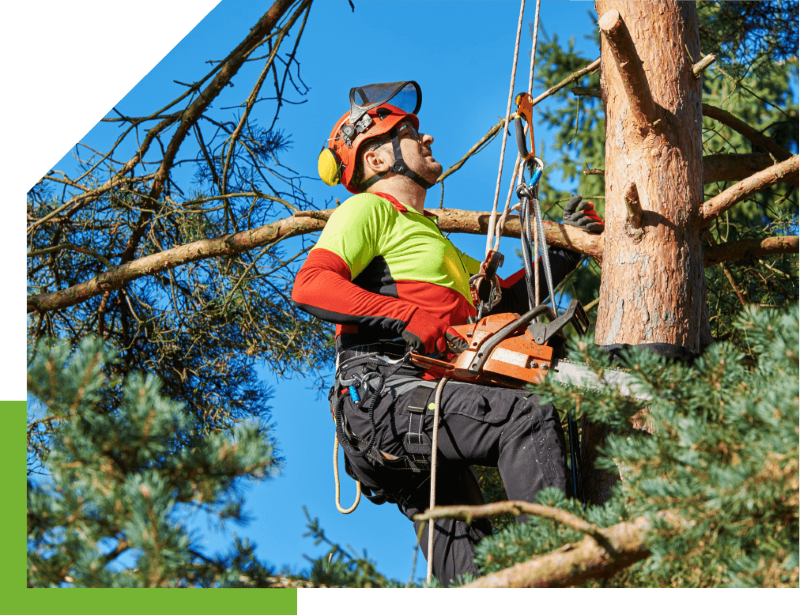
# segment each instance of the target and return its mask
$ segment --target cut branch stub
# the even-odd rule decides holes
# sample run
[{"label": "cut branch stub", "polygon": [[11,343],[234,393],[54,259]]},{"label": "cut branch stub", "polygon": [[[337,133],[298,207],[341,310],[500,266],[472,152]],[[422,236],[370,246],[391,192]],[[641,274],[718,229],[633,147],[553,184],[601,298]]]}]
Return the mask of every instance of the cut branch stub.
[{"label": "cut branch stub", "polygon": [[643,213],[637,189],[635,182],[628,185],[625,191],[624,197],[628,213],[628,222],[633,229],[641,229],[643,221]]},{"label": "cut branch stub", "polygon": [[716,61],[716,56],[713,54],[709,54],[702,59],[694,65],[693,64],[692,71],[696,78],[699,78],[702,74],[712,63]]},{"label": "cut branch stub", "polygon": [[651,131],[657,122],[656,109],[649,88],[642,64],[627,28],[618,11],[613,9],[603,14],[599,20],[598,25],[605,38],[614,57],[624,88],[634,120],[642,134]]}]

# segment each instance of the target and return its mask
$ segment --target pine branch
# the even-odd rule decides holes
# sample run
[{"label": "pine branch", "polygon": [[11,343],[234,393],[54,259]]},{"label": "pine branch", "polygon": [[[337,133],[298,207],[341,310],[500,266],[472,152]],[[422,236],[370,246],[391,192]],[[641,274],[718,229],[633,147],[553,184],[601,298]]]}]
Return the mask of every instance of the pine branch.
[{"label": "pine branch", "polygon": [[[703,183],[708,184],[720,181],[740,181],[773,165],[773,161],[769,154],[761,153],[749,153],[747,154],[716,154],[703,157]],[[798,186],[798,175],[791,174],[782,178],[778,181]]]},{"label": "pine branch", "polygon": [[795,155],[788,159],[755,174],[731,187],[704,203],[701,208],[701,223],[703,227],[709,226],[715,218],[729,209],[739,202],[754,194],[771,186],[787,177],[797,177],[799,156]]},{"label": "pine branch", "polygon": [[523,514],[528,514],[552,520],[590,536],[600,544],[607,545],[608,543],[600,528],[562,509],[523,501],[502,501],[477,506],[457,505],[436,507],[420,514],[414,515],[414,521],[421,521],[440,518],[464,518],[469,525],[472,519],[483,518],[506,513],[516,516]]},{"label": "pine branch", "polygon": [[627,27],[617,9],[611,9],[603,14],[598,21],[598,25],[608,45],[620,75],[633,120],[643,134],[649,132],[654,127],[658,120],[655,106],[641,61]]},{"label": "pine branch", "polygon": [[[210,239],[202,240],[146,256],[109,269],[95,277],[62,290],[28,297],[28,312],[36,311],[40,313],[63,309],[83,302],[102,293],[118,289],[141,277],[173,269],[181,265],[209,258],[234,255],[291,237],[321,230],[334,210],[328,210],[299,212],[293,216],[253,229]],[[574,227],[565,226],[549,221],[544,221],[546,238],[550,245],[569,248],[597,259],[602,257],[602,240],[600,236],[591,234]],[[444,232],[462,232],[470,234],[485,234],[488,227],[489,213],[458,210],[443,210],[439,216],[440,229]],[[513,237],[520,237],[519,217],[509,217],[503,234]]]},{"label": "pine branch", "polygon": [[590,579],[607,577],[648,557],[650,552],[643,542],[650,525],[643,517],[630,522],[624,522],[600,531],[608,542],[609,548],[601,547],[594,538],[588,537],[581,542],[569,544],[551,553],[480,578],[464,587],[565,587],[577,585]]},{"label": "pine branch", "polygon": [[[197,97],[181,115],[179,124],[166,147],[163,158],[154,178],[149,194],[149,200],[157,201],[165,188],[178,151],[189,132],[212,102],[231,81],[252,51],[258,44],[272,29],[295,0],[277,0],[249,32],[247,36],[235,49],[206,88],[200,92]],[[145,231],[147,223],[153,215],[153,210],[144,210],[141,214],[121,256],[121,262],[125,263],[131,260]],[[303,10],[310,0],[305,0],[299,10]]]},{"label": "pine branch", "polygon": [[710,247],[704,249],[705,266],[707,267],[724,262],[769,255],[797,253],[799,248],[798,236],[775,236],[762,239],[751,239],[725,243]]},{"label": "pine branch", "polygon": [[703,104],[703,115],[726,125],[751,141],[752,144],[770,153],[778,161],[792,157],[792,153],[781,146],[773,140],[755,129],[725,110],[707,104]]},{"label": "pine branch", "polygon": [[[505,123],[505,117],[498,122],[498,123],[491,127],[487,133],[456,163],[447,169],[436,181],[437,183],[442,182],[445,178],[461,168],[465,162],[502,129]],[[600,68],[600,59],[598,58],[587,66],[573,73],[563,80],[550,88],[541,94],[532,101],[533,106],[572,83],[576,81],[581,77]]]},{"label": "pine branch", "polygon": [[[256,228],[215,238],[201,240],[157,253],[109,269],[95,277],[62,290],[28,296],[27,311],[43,313],[63,309],[86,301],[107,291],[117,289],[141,277],[173,269],[181,265],[214,257],[231,256],[291,237],[321,231],[334,210],[302,211],[290,217]],[[717,246],[706,251],[706,265],[743,258],[747,255],[759,256],[798,251],[797,237],[776,237],[763,240],[750,240]],[[594,235],[573,227],[544,220],[546,242],[551,246],[567,248],[602,261],[603,251],[602,235]],[[440,229],[444,232],[457,232],[469,234],[486,234],[490,213],[449,209],[445,210],[431,210],[438,215]],[[509,215],[503,232],[504,236],[520,238],[519,217]]]}]

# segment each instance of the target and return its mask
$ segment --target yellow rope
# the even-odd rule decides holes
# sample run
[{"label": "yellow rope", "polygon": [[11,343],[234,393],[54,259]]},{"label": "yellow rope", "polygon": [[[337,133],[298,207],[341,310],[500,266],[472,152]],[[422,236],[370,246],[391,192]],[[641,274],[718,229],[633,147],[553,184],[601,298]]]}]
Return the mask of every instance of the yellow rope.
[{"label": "yellow rope", "polygon": [[334,444],[333,461],[335,485],[335,501],[338,511],[343,514],[349,514],[355,511],[360,501],[361,493],[361,486],[360,482],[356,480],[356,496],[355,501],[351,507],[347,509],[342,508],[340,501],[340,486],[338,470],[338,453],[339,443],[335,433],[334,436]]}]

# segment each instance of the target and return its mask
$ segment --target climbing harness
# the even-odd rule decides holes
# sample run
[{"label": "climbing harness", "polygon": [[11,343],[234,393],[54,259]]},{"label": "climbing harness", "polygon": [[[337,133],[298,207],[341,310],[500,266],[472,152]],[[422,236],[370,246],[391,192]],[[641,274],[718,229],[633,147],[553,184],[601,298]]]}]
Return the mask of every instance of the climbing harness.
[{"label": "climbing harness", "polygon": [[[335,380],[330,396],[335,427],[334,470],[337,509],[344,514],[352,513],[359,503],[362,487],[358,479],[356,501],[350,508],[344,509],[340,503],[340,492],[338,472],[338,448],[339,444],[350,457],[365,457],[376,463],[398,470],[410,470],[417,473],[427,472],[430,468],[430,457],[431,441],[424,432],[424,418],[427,408],[427,401],[434,386],[434,382],[420,381],[418,377],[395,375],[399,370],[410,365],[410,351],[398,359],[378,355],[371,346],[360,346],[365,350],[356,352],[357,356],[340,363],[338,356]],[[408,407],[409,413],[409,426],[404,445],[407,455],[399,457],[385,453],[375,446],[376,432],[374,420],[374,411],[378,398],[389,390],[396,396],[415,390]],[[367,412],[370,426],[370,434],[366,440],[356,437],[349,429],[343,410],[347,398],[359,410]],[[349,378],[341,377],[344,372],[349,372]],[[351,371],[360,367],[360,373]]]}]

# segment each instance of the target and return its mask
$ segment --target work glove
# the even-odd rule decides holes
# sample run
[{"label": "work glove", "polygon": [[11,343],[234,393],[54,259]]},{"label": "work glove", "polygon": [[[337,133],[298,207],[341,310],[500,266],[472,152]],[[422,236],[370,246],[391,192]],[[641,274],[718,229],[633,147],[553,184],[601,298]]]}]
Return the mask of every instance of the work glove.
[{"label": "work glove", "polygon": [[468,342],[443,320],[432,315],[418,308],[401,335],[407,343],[410,350],[416,354],[425,355],[438,354],[446,356],[450,354],[458,354],[468,348]]},{"label": "work glove", "polygon": [[590,201],[582,202],[582,196],[576,195],[571,198],[564,210],[563,219],[563,224],[568,225],[575,226],[592,233],[599,234],[603,232],[605,225],[603,221],[599,216],[594,209],[594,204]]}]

